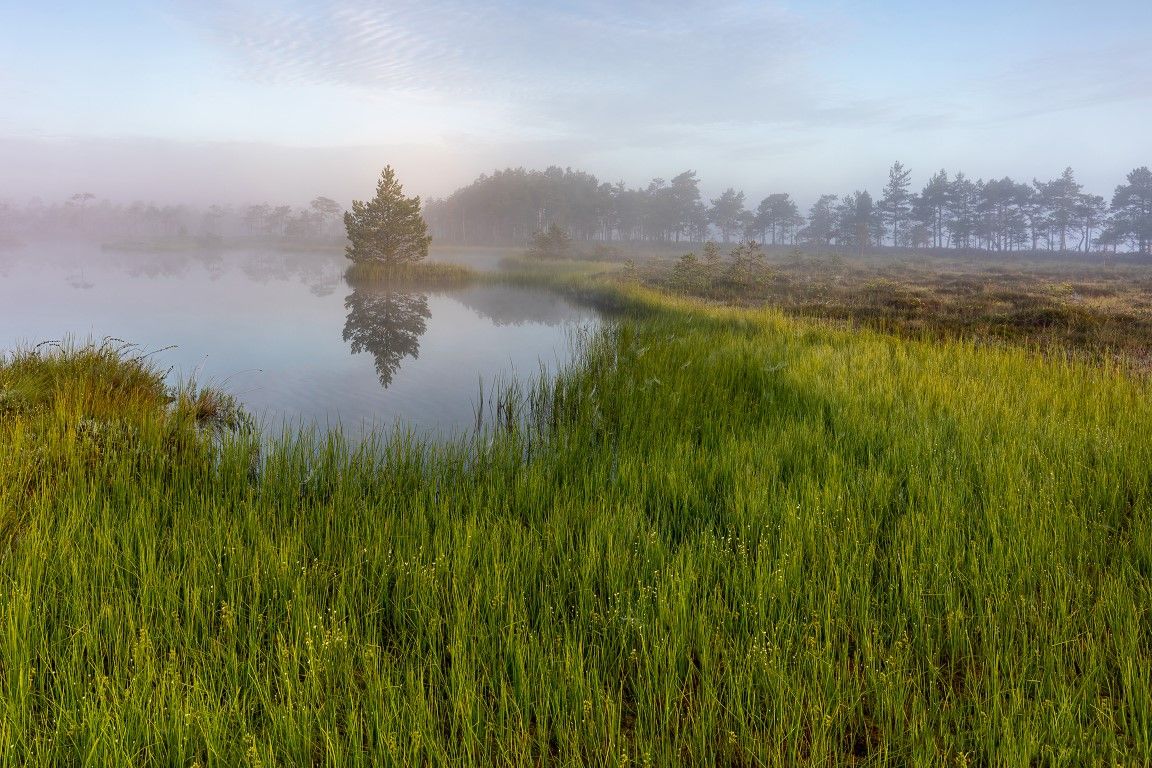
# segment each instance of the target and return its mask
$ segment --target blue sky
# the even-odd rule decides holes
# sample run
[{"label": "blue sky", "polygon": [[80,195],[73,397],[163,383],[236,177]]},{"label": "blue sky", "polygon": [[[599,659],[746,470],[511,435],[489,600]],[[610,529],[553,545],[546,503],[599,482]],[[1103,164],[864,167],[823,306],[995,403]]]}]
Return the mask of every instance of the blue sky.
[{"label": "blue sky", "polygon": [[634,184],[695,168],[710,194],[732,184],[755,197],[784,189],[807,201],[817,194],[879,187],[894,159],[912,167],[918,184],[940,166],[978,176],[1053,177],[1070,164],[1090,189],[1107,194],[1131,167],[1152,163],[1152,3],[1142,0],[1083,2],[751,2],[744,0],[609,2],[414,0],[325,0],[278,2],[179,0],[30,3],[4,0],[0,10],[0,197],[61,196],[81,188],[118,198],[302,201],[321,193],[344,199],[366,192],[384,162],[397,166],[411,191],[439,196],[494,166],[564,164]]}]

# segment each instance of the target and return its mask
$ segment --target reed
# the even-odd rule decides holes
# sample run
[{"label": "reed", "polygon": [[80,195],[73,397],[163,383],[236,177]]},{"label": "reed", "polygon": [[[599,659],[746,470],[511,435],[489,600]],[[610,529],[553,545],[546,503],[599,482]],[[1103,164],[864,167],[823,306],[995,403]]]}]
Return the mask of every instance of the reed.
[{"label": "reed", "polygon": [[391,266],[366,262],[354,264],[347,269],[345,275],[348,282],[353,286],[372,285],[393,285],[427,287],[449,287],[467,284],[477,279],[478,273],[466,265],[437,262],[421,262]]}]

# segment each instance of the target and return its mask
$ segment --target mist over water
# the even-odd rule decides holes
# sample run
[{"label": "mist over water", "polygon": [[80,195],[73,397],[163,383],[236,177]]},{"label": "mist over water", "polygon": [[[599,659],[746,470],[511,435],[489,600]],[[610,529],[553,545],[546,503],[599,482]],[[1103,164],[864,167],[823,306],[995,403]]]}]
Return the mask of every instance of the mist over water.
[{"label": "mist over water", "polygon": [[0,352],[52,340],[121,338],[150,353],[172,383],[194,381],[230,392],[270,431],[285,426],[341,427],[354,438],[368,429],[402,427],[446,437],[473,429],[481,380],[487,392],[497,383],[524,382],[571,359],[570,333],[600,322],[595,311],[546,292],[502,286],[479,285],[444,291],[351,288],[344,280],[345,259],[334,253],[199,250],[170,253],[121,253],[82,243],[38,244],[0,250]]}]

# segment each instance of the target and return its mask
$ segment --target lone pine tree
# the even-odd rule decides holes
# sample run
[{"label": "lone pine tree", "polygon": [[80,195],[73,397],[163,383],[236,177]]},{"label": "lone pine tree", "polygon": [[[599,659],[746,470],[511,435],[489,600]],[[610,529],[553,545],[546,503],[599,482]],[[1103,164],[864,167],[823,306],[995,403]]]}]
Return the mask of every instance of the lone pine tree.
[{"label": "lone pine tree", "polygon": [[377,185],[376,197],[368,201],[353,201],[352,210],[344,213],[344,222],[350,243],[346,248],[346,256],[354,262],[379,264],[389,267],[395,267],[420,261],[426,257],[432,239],[427,230],[427,225],[421,214],[421,202],[419,197],[406,197],[392,167],[386,166]]}]

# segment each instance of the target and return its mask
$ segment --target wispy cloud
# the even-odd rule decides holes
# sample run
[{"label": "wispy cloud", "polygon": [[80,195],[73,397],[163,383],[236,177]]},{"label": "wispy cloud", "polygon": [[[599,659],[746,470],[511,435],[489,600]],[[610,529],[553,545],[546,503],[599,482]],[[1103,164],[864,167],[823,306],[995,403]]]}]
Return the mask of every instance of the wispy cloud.
[{"label": "wispy cloud", "polygon": [[621,138],[667,124],[702,125],[728,120],[783,121],[835,119],[836,110],[823,103],[821,89],[805,62],[828,39],[827,29],[772,2],[685,0],[569,3],[496,1],[482,6],[457,0],[399,0],[385,4],[343,0],[270,5],[232,0],[185,7],[184,12],[229,56],[243,77],[276,83],[337,85],[388,91],[428,91],[505,103],[514,110],[523,126],[557,135],[595,133],[609,120],[622,129]]},{"label": "wispy cloud", "polygon": [[335,84],[396,89],[435,85],[443,74],[456,67],[455,50],[442,39],[422,32],[432,15],[430,8],[408,3],[374,5],[343,2],[268,4],[245,2],[209,2],[186,6],[183,12],[228,53],[242,77],[281,84]]},{"label": "wispy cloud", "polygon": [[1054,51],[1027,57],[1014,63],[1013,67],[994,73],[977,84],[1000,110],[1001,119],[1040,115],[1119,102],[1136,101],[1152,104],[1152,50],[1143,39],[1130,38],[1090,46],[1065,45]]},{"label": "wispy cloud", "polygon": [[347,180],[349,195],[372,183],[371,166],[395,162],[421,193],[440,194],[495,165],[571,164],[632,183],[691,167],[719,183],[816,194],[830,184],[861,189],[897,158],[919,169],[948,165],[979,173],[1045,174],[1069,164],[1098,167],[1106,180],[1147,159],[1143,127],[1152,111],[1152,51],[1139,36],[1152,14],[1141,0],[1102,0],[1091,15],[1069,1],[1046,4],[906,4],[803,0],[189,0],[113,0],[72,7],[68,27],[53,4],[15,4],[17,22],[0,26],[0,137],[155,138],[196,144],[183,153],[174,148],[81,146],[60,164],[58,147],[0,145],[0,187],[13,184],[15,167],[29,186],[58,183],[72,189],[88,177],[69,176],[71,166],[120,173],[102,159],[115,155],[123,168],[134,151],[144,171],[170,161],[172,173],[204,182],[213,157],[221,179],[229,166],[277,185],[320,186],[325,172]]}]

